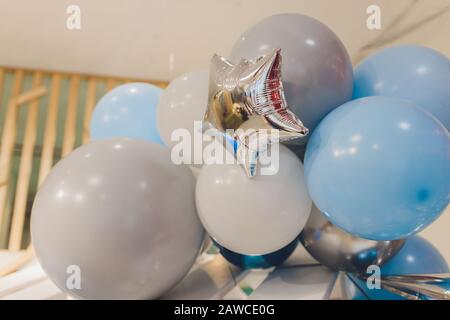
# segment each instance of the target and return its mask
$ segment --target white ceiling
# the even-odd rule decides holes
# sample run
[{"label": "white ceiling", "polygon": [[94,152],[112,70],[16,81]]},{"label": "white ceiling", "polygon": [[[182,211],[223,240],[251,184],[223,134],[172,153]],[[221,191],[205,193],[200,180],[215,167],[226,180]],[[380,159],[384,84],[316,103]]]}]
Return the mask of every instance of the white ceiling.
[{"label": "white ceiling", "polygon": [[[207,68],[211,55],[216,52],[227,56],[236,38],[247,28],[262,18],[276,13],[295,12],[306,14],[319,19],[335,31],[345,44],[354,59],[359,60],[358,50],[367,43],[378,37],[389,38],[400,30],[413,31],[395,42],[424,44],[435,48],[450,56],[450,20],[448,14],[441,14],[446,6],[450,5],[450,0],[417,1],[413,0],[307,0],[126,0],[41,0],[37,1],[23,0],[0,0],[0,65],[5,65],[123,76],[140,78],[169,79],[190,70]],[[373,3],[381,5],[383,30],[370,32],[366,27],[366,7]],[[72,3],[81,7],[81,30],[71,31],[66,28],[66,9]],[[395,26],[387,27],[403,11],[413,5],[405,20]],[[438,16],[415,30],[413,24],[434,13]]]}]

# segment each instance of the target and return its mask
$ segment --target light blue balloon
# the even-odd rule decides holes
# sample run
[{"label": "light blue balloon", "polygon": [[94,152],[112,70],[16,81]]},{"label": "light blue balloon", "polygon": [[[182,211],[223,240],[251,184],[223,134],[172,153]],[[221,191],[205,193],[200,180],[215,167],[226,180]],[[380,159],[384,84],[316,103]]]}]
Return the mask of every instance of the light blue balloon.
[{"label": "light blue balloon", "polygon": [[339,107],[327,116],[314,131],[307,146],[305,158],[305,176],[309,192],[314,202],[333,224],[356,236],[373,240],[390,240],[404,238],[425,228],[440,215],[449,203],[450,195],[450,135],[443,125],[428,113],[408,100],[380,96],[353,100]]},{"label": "light blue balloon", "polygon": [[95,107],[90,126],[90,136],[92,141],[116,137],[124,137],[140,139],[151,141],[163,145],[157,126],[156,112],[159,99],[162,93],[162,89],[153,85],[144,83],[129,83],[115,88],[102,97]]},{"label": "light blue balloon", "polygon": [[[418,236],[413,236],[408,239],[403,247],[394,257],[381,267],[381,275],[398,275],[419,274],[450,273],[448,264],[436,248],[426,240]],[[348,296],[354,300],[363,300],[367,299],[380,300],[394,300],[403,299],[402,297],[394,294],[382,289],[375,289],[369,290],[364,281],[360,280],[353,276],[349,275],[350,279],[346,279],[344,283],[344,289]]]},{"label": "light blue balloon", "polygon": [[387,48],[370,56],[357,66],[354,72],[354,99],[362,97],[379,95],[397,97],[410,99],[435,116],[450,130],[450,60],[442,54],[430,48],[419,46],[407,45]]}]

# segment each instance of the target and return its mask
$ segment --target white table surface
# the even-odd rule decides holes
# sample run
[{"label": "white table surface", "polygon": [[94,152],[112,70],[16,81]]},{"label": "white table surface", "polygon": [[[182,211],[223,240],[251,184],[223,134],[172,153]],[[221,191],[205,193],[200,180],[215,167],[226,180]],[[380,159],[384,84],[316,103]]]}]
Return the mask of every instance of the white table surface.
[{"label": "white table surface", "polygon": [[[164,295],[161,299],[249,299],[253,300],[264,299],[321,299],[326,298],[335,279],[335,273],[320,265],[309,256],[300,245],[292,256],[288,259],[284,265],[275,269],[263,270],[242,270],[230,264],[219,254],[202,254],[188,275],[173,289]],[[68,299],[67,295],[60,291],[46,275],[35,259],[17,272],[0,278],[0,299]],[[17,258],[17,253],[0,252],[0,268]]]}]

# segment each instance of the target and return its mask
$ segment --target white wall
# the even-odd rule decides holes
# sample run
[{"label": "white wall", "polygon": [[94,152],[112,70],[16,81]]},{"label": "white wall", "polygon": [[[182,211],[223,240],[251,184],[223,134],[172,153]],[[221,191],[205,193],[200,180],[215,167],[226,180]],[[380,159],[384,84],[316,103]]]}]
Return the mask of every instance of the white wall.
[{"label": "white wall", "polygon": [[[377,37],[390,37],[403,29],[414,31],[394,42],[424,44],[435,48],[450,56],[449,32],[450,28],[449,10],[415,30],[413,24],[426,17],[441,12],[450,4],[450,0],[338,0],[156,0],[0,0],[0,65],[7,65],[144,78],[169,79],[189,70],[207,68],[211,55],[216,52],[227,55],[232,45],[241,32],[262,18],[275,13],[288,12],[299,12],[318,18],[334,30],[344,42],[353,58],[357,60],[363,55],[356,54],[360,48]],[[370,32],[366,27],[366,9],[369,4],[379,4],[382,9],[383,30]],[[66,27],[66,7],[71,4],[78,4],[81,8],[81,31],[69,31]],[[412,6],[406,17],[393,27],[387,27],[399,14]],[[169,67],[170,54],[173,54],[173,67]]]}]

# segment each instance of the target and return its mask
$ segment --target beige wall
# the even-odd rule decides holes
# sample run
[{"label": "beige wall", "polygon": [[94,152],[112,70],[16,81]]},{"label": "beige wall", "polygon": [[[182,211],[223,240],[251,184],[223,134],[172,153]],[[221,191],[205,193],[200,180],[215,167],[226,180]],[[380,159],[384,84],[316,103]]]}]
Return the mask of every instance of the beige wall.
[{"label": "beige wall", "polygon": [[423,231],[421,235],[432,242],[434,246],[439,249],[440,253],[445,257],[450,267],[450,206],[447,206],[447,208],[443,214],[430,226]]},{"label": "beige wall", "polygon": [[[449,37],[450,23],[449,0],[244,0],[41,0],[37,1],[23,0],[0,0],[0,65],[9,65],[115,75],[144,78],[170,79],[184,72],[207,67],[211,56],[215,52],[227,55],[232,45],[241,32],[262,18],[275,13],[290,12],[304,13],[322,21],[334,30],[343,41],[354,59],[359,59],[358,50],[375,39],[382,42],[413,43],[428,45],[450,56],[450,44]],[[366,27],[366,9],[369,4],[380,4],[382,11],[382,31],[369,31]],[[78,4],[81,8],[82,28],[78,31],[69,31],[66,27],[66,9],[69,4]],[[402,12],[406,12],[405,18],[397,19]],[[423,20],[427,20],[418,28],[414,27]],[[169,57],[173,57],[172,67]],[[407,32],[403,37],[395,38]]]}]

